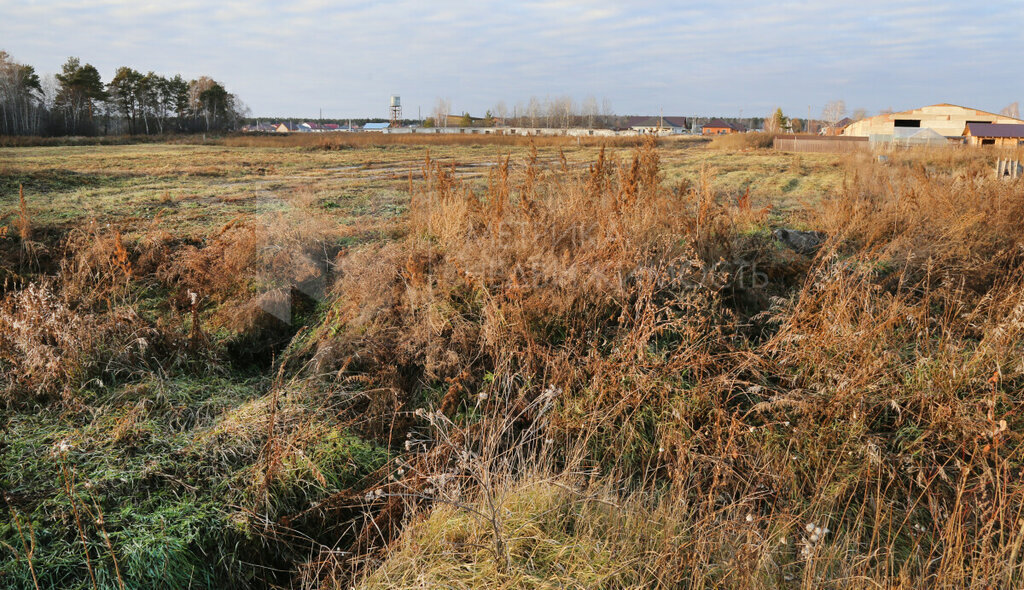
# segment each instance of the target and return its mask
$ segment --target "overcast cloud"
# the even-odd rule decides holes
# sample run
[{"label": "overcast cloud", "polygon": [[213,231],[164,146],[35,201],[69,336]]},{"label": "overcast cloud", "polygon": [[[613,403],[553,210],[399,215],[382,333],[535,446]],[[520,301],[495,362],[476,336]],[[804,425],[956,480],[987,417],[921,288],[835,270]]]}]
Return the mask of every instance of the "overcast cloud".
[{"label": "overcast cloud", "polygon": [[107,81],[119,65],[190,77],[209,74],[241,97],[258,116],[316,116],[321,108],[325,117],[386,116],[388,95],[401,94],[407,118],[422,108],[425,116],[438,97],[451,97],[454,110],[481,113],[503,98],[510,106],[533,95],[607,98],[618,114],[706,114],[762,116],[776,105],[793,115],[819,114],[824,102],[842,97],[850,109],[908,108],[944,101],[997,111],[1012,101],[1023,100],[1024,1],[994,1],[983,4],[943,1],[791,1],[770,6],[752,1],[687,2],[558,0],[539,2],[446,1],[332,2],[321,0],[271,1],[140,1],[0,0],[0,48],[44,74],[56,72],[70,54],[96,66]]}]

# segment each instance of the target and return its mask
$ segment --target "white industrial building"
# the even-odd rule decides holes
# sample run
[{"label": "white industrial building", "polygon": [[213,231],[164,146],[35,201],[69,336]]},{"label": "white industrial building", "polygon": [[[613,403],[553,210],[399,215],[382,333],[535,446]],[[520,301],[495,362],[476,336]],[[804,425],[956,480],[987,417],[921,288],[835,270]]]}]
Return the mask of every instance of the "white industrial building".
[{"label": "white industrial building", "polygon": [[874,143],[883,143],[888,142],[931,145],[942,144],[944,140],[950,143],[961,143],[967,123],[1024,124],[1023,120],[951,104],[943,103],[900,112],[884,114],[851,123],[843,131],[843,136],[867,137]]}]

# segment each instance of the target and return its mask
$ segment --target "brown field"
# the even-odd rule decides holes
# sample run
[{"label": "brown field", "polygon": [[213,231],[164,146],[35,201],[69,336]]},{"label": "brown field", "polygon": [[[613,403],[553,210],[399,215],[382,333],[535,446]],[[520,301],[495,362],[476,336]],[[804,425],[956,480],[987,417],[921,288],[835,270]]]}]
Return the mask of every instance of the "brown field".
[{"label": "brown field", "polygon": [[[289,137],[230,137],[201,143],[0,147],[0,491],[0,587],[577,588],[1007,588],[1024,586],[1024,472],[1021,452],[1024,393],[1024,184],[993,178],[995,152],[959,150],[846,155],[776,153],[747,142],[608,142],[567,138]],[[772,236],[780,228],[821,231],[822,244],[796,252]]]}]

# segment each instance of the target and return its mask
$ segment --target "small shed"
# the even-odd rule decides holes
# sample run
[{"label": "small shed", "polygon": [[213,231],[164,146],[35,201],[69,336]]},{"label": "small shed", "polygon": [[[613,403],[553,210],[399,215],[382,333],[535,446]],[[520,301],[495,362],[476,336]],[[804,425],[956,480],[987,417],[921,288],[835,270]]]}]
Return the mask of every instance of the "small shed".
[{"label": "small shed", "polygon": [[968,145],[979,146],[992,145],[1002,147],[1016,147],[1024,145],[1024,124],[971,123],[966,124],[963,134]]}]

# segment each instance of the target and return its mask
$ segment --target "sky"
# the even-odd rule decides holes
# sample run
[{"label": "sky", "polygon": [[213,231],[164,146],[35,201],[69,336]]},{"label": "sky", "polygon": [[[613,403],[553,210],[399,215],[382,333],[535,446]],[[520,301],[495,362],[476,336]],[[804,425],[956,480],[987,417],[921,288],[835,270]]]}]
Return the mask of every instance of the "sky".
[{"label": "sky", "polygon": [[387,117],[389,95],[401,94],[405,117],[427,116],[440,97],[451,99],[452,111],[479,115],[503,100],[510,109],[534,96],[606,99],[616,114],[764,116],[778,106],[789,116],[819,116],[826,102],[843,99],[849,110],[907,109],[943,101],[995,112],[1024,96],[1024,0],[994,0],[984,3],[938,0],[818,0],[769,3],[741,0],[691,2],[578,0],[514,1],[395,0],[385,1],[147,0],[0,0],[0,49],[43,74],[56,73],[69,55],[96,66],[106,82],[120,65],[167,75],[212,76],[249,106],[255,117]]}]

